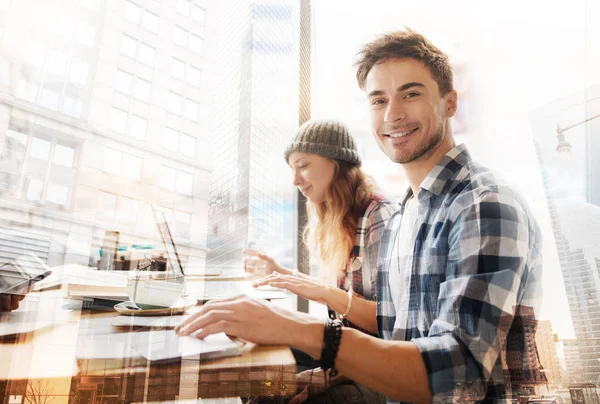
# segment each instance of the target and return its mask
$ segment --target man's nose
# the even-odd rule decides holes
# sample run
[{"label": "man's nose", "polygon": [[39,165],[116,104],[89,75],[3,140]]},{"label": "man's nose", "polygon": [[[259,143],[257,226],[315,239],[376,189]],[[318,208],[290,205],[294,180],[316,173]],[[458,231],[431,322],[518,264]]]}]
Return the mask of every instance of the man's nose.
[{"label": "man's nose", "polygon": [[392,123],[400,120],[404,120],[406,117],[405,109],[401,102],[397,101],[393,99],[388,102],[384,118],[384,121]]}]

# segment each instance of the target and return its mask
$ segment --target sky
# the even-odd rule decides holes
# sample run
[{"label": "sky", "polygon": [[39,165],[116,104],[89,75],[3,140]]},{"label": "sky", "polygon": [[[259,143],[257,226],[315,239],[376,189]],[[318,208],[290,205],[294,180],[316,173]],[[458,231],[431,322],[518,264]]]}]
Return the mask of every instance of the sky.
[{"label": "sky", "polygon": [[[412,2],[398,1],[352,1],[331,0],[314,2],[313,117],[340,119],[347,122],[353,132],[370,133],[369,120],[366,100],[356,83],[352,63],[360,46],[380,34],[407,26],[422,33],[449,55],[453,64],[463,66],[458,84],[459,108],[465,116],[466,128],[457,138],[457,142],[465,142],[477,160],[498,171],[523,193],[542,229],[544,240],[544,303],[540,318],[551,320],[554,330],[562,338],[574,338],[572,325],[538,164],[533,144],[535,138],[546,134],[532,133],[532,112],[574,92],[600,83],[600,38],[600,32],[591,23],[591,15],[600,15],[600,6],[591,0],[566,2],[520,1],[487,2],[467,1],[440,2],[434,1]],[[393,170],[392,164],[382,163],[377,170]],[[546,136],[557,136],[553,131]],[[367,135],[363,142],[371,141]]]}]

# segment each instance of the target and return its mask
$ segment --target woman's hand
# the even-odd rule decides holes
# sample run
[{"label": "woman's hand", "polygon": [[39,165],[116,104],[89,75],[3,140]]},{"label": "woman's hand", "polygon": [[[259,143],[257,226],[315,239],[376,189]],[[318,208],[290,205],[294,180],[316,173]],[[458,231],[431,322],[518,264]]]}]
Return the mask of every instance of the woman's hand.
[{"label": "woman's hand", "polygon": [[296,295],[312,301],[324,304],[327,304],[327,296],[330,291],[330,287],[313,278],[290,275],[283,275],[275,271],[274,273],[259,280],[254,282],[252,286],[257,287],[268,285],[274,287],[288,290]]},{"label": "woman's hand", "polygon": [[244,268],[247,273],[258,273],[261,275],[269,275],[275,272],[285,272],[285,269],[278,264],[273,258],[266,254],[252,249],[244,249],[242,252],[243,255],[248,256],[244,258]]}]

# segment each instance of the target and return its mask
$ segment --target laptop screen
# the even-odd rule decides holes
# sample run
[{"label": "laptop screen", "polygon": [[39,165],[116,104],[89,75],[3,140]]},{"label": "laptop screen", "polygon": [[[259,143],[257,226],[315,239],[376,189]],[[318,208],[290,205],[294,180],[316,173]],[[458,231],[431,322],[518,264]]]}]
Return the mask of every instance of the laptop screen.
[{"label": "laptop screen", "polygon": [[177,252],[175,244],[166,219],[164,212],[157,208],[153,209],[157,225],[159,231],[167,252],[167,258],[170,265],[174,274],[179,275],[184,275],[184,271]]}]

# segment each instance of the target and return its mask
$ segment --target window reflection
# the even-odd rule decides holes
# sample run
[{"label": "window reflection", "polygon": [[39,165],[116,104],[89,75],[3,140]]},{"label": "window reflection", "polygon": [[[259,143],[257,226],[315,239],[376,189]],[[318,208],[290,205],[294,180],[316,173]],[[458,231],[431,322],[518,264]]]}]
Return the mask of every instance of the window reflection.
[{"label": "window reflection", "polygon": [[[150,207],[157,204],[169,210],[174,231],[182,242],[183,260],[197,263],[198,272],[211,260],[207,258],[208,249],[220,250],[209,230],[209,209],[232,213],[231,205],[237,203],[242,209],[224,220],[223,229],[232,229],[216,242],[234,247],[223,255],[233,260],[244,245],[236,237],[261,237],[279,243],[292,241],[292,229],[284,236],[282,216],[288,215],[293,223],[293,196],[288,183],[275,177],[259,182],[251,177],[253,196],[258,188],[268,193],[270,198],[244,199],[245,182],[250,180],[249,158],[237,145],[247,144],[246,136],[255,136],[262,149],[251,160],[268,162],[268,170],[283,174],[280,149],[297,125],[297,63],[292,50],[296,45],[297,21],[268,17],[255,23],[254,36],[285,38],[290,47],[283,53],[278,45],[262,47],[266,54],[244,48],[250,28],[246,20],[237,32],[218,25],[220,12],[252,13],[252,10],[220,9],[212,2],[175,0],[168,10],[154,2],[119,0],[113,4],[95,0],[68,0],[43,18],[37,17],[11,24],[1,23],[30,14],[31,1],[11,2],[7,12],[0,13],[2,62],[0,77],[10,77],[10,86],[0,88],[19,108],[0,109],[0,211],[4,201],[24,209],[43,212],[57,228],[39,230],[52,236],[71,227],[71,221],[82,220],[85,235],[107,230],[121,232],[123,244],[137,242],[155,245],[160,241],[154,227]],[[47,261],[51,265],[70,263],[95,266],[101,241],[95,236],[76,252],[67,254],[55,245]],[[272,201],[273,206],[260,206],[271,215],[268,227],[252,230],[236,227],[248,217],[249,206]],[[218,86],[230,86],[221,90],[231,98],[215,98]],[[285,5],[286,15],[295,15],[296,5]],[[82,239],[68,231],[57,238]],[[283,192],[269,182],[283,183]],[[284,198],[289,201],[285,211],[282,206]],[[35,226],[20,221],[16,226]],[[206,22],[214,17],[213,27]],[[271,36],[265,33],[276,27]]]}]

